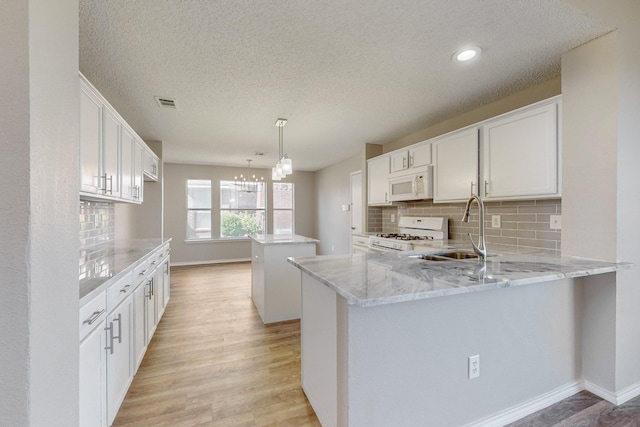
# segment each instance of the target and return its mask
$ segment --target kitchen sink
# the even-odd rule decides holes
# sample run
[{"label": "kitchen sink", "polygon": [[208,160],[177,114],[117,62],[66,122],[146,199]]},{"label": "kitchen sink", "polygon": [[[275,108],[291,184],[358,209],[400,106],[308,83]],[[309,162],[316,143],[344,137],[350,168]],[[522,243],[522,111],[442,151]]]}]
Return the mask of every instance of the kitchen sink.
[{"label": "kitchen sink", "polygon": [[433,254],[415,255],[410,256],[414,258],[431,261],[447,261],[454,260],[477,259],[478,255],[473,252],[467,251],[452,251],[450,252],[442,252]]}]

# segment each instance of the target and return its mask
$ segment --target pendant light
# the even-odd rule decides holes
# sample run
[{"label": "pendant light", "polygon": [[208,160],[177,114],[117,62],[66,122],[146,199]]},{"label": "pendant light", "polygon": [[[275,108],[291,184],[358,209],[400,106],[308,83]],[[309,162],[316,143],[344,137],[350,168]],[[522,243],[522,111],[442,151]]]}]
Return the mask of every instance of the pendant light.
[{"label": "pendant light", "polygon": [[286,123],[287,123],[287,119],[283,118],[278,118],[275,123],[275,126],[279,128],[279,159],[278,161],[272,170],[272,180],[279,180],[285,177],[293,172],[292,159],[289,158],[287,154],[283,154],[283,129]]}]

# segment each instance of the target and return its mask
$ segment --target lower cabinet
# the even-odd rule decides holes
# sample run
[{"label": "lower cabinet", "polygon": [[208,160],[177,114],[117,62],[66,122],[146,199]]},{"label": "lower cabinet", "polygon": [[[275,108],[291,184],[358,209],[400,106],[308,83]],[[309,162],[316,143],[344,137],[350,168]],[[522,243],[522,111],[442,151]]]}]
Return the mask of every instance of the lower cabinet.
[{"label": "lower cabinet", "polygon": [[131,335],[132,319],[133,295],[131,295],[122,303],[108,316],[106,328],[107,336],[106,354],[107,366],[107,388],[108,392],[107,399],[108,406],[107,411],[109,425],[112,424],[120,406],[125,397],[132,380],[133,376],[131,365],[132,343]]},{"label": "lower cabinet", "polygon": [[107,287],[106,291],[85,304],[80,309],[79,383],[80,427],[106,427],[112,424],[125,397],[168,302],[170,289],[168,247],[164,246],[153,253],[136,266],[132,266],[122,279]]},{"label": "lower cabinet", "polygon": [[103,319],[95,328],[84,340],[80,342],[79,359],[79,398],[80,414],[79,418],[81,427],[103,427],[107,425],[106,420],[106,355],[105,351],[106,339],[105,321]]}]

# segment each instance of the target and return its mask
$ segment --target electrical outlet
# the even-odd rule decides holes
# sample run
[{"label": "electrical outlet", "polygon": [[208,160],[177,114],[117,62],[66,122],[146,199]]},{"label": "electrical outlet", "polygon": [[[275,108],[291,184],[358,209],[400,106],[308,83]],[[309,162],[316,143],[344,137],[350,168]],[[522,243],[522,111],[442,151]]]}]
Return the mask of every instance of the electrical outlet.
[{"label": "electrical outlet", "polygon": [[393,214],[391,214],[390,217],[390,221],[391,223],[395,223],[396,219],[396,216]]},{"label": "electrical outlet", "polygon": [[475,356],[470,356],[468,359],[468,379],[472,379],[476,378],[480,376],[480,368],[479,355],[473,355]]},{"label": "electrical outlet", "polygon": [[555,230],[561,230],[561,215],[550,215],[550,229]]},{"label": "electrical outlet", "polygon": [[493,215],[492,218],[492,228],[501,228],[501,219],[500,215]]}]

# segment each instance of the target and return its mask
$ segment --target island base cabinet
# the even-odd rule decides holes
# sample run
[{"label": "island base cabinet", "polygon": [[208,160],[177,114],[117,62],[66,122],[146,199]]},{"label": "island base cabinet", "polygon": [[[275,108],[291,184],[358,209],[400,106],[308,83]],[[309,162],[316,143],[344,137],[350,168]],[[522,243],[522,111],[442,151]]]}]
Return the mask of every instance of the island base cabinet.
[{"label": "island base cabinet", "polygon": [[106,341],[106,323],[104,320],[80,343],[79,352],[79,388],[80,426],[85,427],[106,427],[106,355],[105,351]]},{"label": "island base cabinet", "polygon": [[[369,306],[352,304],[317,279],[302,272],[301,364],[303,389],[323,426],[384,427],[395,425],[418,426],[448,426],[473,425],[482,420],[488,425],[504,425],[513,421],[515,407],[519,418],[530,414],[533,401],[540,405],[554,403],[580,391],[582,382],[582,352],[579,338],[582,330],[580,298],[581,283],[567,279],[522,286]],[[479,354],[481,368],[479,377],[470,380],[468,373],[468,358]]]}]

